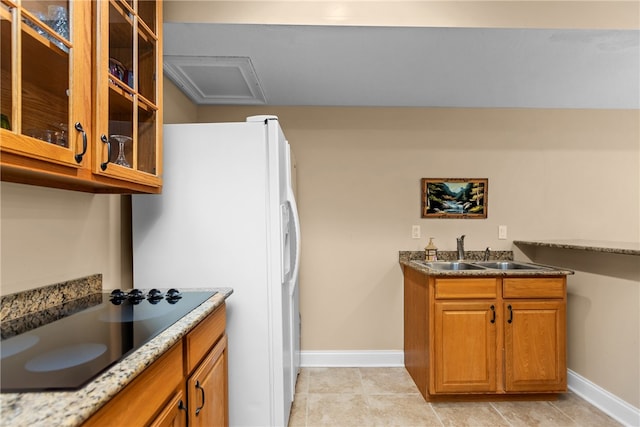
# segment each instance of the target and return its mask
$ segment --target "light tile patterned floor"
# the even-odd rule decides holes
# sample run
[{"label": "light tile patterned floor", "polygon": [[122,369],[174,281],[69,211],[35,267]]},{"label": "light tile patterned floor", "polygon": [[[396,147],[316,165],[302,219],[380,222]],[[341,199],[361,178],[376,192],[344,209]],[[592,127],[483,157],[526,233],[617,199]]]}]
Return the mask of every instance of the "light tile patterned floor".
[{"label": "light tile patterned floor", "polygon": [[555,401],[428,403],[423,399],[405,368],[303,368],[299,376],[290,420],[289,427],[308,427],[325,426],[340,427],[391,426],[496,426],[529,427],[534,426],[557,427],[575,426],[586,427],[604,427],[621,426],[617,422],[574,394],[568,393]]}]

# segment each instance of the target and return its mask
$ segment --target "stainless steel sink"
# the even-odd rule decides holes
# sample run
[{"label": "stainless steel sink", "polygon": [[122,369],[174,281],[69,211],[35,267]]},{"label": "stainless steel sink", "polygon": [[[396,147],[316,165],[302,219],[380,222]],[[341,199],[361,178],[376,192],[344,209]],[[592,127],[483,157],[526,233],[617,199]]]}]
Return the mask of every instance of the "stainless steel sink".
[{"label": "stainless steel sink", "polygon": [[419,261],[415,261],[418,263],[433,269],[438,270],[456,271],[471,270],[481,270],[485,269],[484,267],[470,263],[465,262],[453,261],[449,262],[445,261],[427,262]]},{"label": "stainless steel sink", "polygon": [[524,263],[520,262],[508,261],[487,261],[485,262],[476,262],[475,264],[489,269],[508,270],[546,270],[547,268],[542,266]]}]

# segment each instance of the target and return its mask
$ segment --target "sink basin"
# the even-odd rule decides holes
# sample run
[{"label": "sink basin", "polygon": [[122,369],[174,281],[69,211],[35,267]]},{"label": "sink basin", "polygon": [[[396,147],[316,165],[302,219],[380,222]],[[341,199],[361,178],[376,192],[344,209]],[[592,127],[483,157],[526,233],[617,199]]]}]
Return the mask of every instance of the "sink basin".
[{"label": "sink basin", "polygon": [[419,262],[422,264],[430,268],[438,270],[456,271],[471,270],[483,270],[484,267],[477,265],[465,262],[451,261],[453,262],[442,261],[437,262]]},{"label": "sink basin", "polygon": [[545,270],[546,268],[541,266],[518,262],[510,261],[488,261],[486,262],[478,262],[474,264],[476,264],[489,269],[508,270]]}]

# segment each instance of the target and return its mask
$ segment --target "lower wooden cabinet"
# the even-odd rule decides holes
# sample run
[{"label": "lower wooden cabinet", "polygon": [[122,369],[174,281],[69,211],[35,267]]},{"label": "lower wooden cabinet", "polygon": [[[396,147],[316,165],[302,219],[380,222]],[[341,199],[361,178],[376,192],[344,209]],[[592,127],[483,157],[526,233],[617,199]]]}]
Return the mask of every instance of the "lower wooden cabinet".
[{"label": "lower wooden cabinet", "polygon": [[147,425],[158,417],[158,413],[168,407],[172,398],[177,390],[184,389],[183,357],[183,344],[181,340],[176,344],[159,359],[152,364],[90,418],[86,421],[85,426],[142,426]]},{"label": "lower wooden cabinet", "polygon": [[211,427],[228,426],[228,383],[226,321],[226,308],[224,303],[197,325],[181,340],[152,364],[90,418],[85,422],[84,426],[142,426],[165,427],[204,426]]},{"label": "lower wooden cabinet", "polygon": [[166,406],[161,411],[159,415],[154,419],[150,425],[152,427],[187,427],[187,418],[186,395],[183,389],[181,387],[170,399]]},{"label": "lower wooden cabinet", "polygon": [[435,302],[434,337],[434,393],[496,392],[497,388],[496,378],[497,342],[497,329],[495,319],[495,303],[491,304],[483,302]]},{"label": "lower wooden cabinet", "polygon": [[227,376],[227,339],[225,335],[218,343],[188,379],[188,409],[189,425],[201,427],[228,426],[228,406],[226,397],[228,389]]},{"label": "lower wooden cabinet", "polygon": [[456,398],[486,395],[502,396],[566,392],[567,387],[566,368],[566,277],[447,277],[433,277],[405,267],[405,366],[426,400],[449,396]]},{"label": "lower wooden cabinet", "polygon": [[566,301],[561,301],[505,301],[504,305],[506,322],[504,323],[505,355],[505,392],[523,392],[532,391],[549,392],[566,391],[566,334],[565,330],[566,318]]}]

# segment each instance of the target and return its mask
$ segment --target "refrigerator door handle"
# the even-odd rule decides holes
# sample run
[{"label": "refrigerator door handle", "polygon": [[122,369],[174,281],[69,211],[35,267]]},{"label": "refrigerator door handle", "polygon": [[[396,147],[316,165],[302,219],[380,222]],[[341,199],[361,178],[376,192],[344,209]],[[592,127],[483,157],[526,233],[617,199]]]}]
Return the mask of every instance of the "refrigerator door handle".
[{"label": "refrigerator door handle", "polygon": [[298,278],[300,262],[300,243],[301,239],[299,215],[295,198],[293,192],[293,190],[289,187],[287,190],[287,201],[290,205],[293,218],[294,229],[295,235],[295,257],[292,271],[291,275],[291,279],[293,282],[293,286],[290,287],[290,295],[293,295],[298,282]]}]

